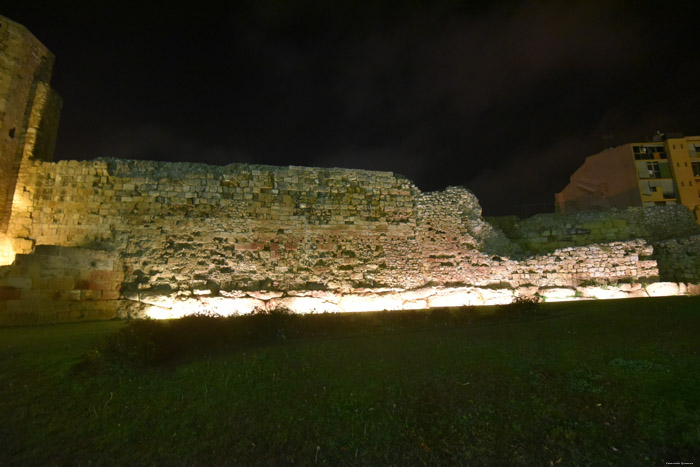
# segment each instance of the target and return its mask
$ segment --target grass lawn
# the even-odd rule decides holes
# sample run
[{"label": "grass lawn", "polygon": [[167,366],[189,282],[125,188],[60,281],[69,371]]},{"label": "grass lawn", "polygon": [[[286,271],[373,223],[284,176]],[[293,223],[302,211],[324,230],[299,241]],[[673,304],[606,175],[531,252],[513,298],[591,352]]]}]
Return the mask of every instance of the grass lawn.
[{"label": "grass lawn", "polygon": [[663,465],[667,462],[700,462],[700,298],[665,298],[544,304],[524,314],[501,308],[335,315],[285,317],[284,325],[306,333],[279,328],[276,340],[192,353],[183,350],[176,359],[140,365],[127,363],[76,367],[92,349],[103,348],[94,341],[125,327],[124,321],[0,329],[0,465],[530,465]]}]

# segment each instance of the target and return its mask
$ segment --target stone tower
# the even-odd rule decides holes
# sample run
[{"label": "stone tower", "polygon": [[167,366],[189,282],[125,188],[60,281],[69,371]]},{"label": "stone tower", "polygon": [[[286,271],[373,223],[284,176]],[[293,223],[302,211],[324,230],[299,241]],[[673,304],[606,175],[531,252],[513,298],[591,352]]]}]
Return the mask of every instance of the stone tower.
[{"label": "stone tower", "polygon": [[53,156],[62,102],[60,96],[49,86],[54,60],[53,54],[23,26],[0,15],[0,243],[8,230],[17,178],[23,162],[29,159],[51,160]]}]

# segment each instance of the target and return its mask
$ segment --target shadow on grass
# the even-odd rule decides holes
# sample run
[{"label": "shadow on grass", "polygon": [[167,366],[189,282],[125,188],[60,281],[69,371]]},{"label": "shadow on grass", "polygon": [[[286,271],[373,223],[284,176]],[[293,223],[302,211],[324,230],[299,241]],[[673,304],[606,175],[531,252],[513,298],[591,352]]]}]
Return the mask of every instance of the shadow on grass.
[{"label": "shadow on grass", "polygon": [[416,331],[438,327],[461,327],[478,323],[485,324],[505,320],[545,316],[537,301],[522,299],[508,305],[481,308],[469,307],[458,307],[418,310],[366,313],[351,313],[295,314],[283,308],[241,316],[224,317],[201,314],[190,315],[179,319],[164,321],[147,319],[132,321],[115,333],[106,336],[86,351],[81,361],[75,366],[76,371],[97,372],[128,367],[145,367],[176,363],[184,358],[205,355],[221,351],[234,351],[294,339],[350,335],[361,333],[388,333],[400,331]]}]

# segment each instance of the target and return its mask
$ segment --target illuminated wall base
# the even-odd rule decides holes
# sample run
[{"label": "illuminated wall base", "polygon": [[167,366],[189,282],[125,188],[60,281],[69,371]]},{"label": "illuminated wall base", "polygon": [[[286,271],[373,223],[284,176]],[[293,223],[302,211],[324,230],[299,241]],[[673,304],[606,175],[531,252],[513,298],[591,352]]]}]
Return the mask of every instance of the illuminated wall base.
[{"label": "illuminated wall base", "polygon": [[3,236],[0,236],[0,266],[10,265],[14,262],[15,256],[15,252],[9,239]]},{"label": "illuminated wall base", "polygon": [[267,311],[279,308],[285,308],[294,313],[324,313],[386,311],[468,306],[499,305],[511,303],[517,297],[535,297],[544,302],[652,297],[680,295],[700,295],[700,285],[666,282],[647,284],[627,284],[570,288],[551,288],[523,287],[515,289],[495,289],[472,287],[459,287],[453,288],[435,287],[406,291],[387,289],[348,294],[319,291],[297,292],[292,296],[276,292],[254,292],[217,296],[193,295],[189,297],[165,296],[145,298],[133,297],[140,309],[134,316],[158,319],[170,319],[198,313],[225,316],[245,314],[257,311]]}]

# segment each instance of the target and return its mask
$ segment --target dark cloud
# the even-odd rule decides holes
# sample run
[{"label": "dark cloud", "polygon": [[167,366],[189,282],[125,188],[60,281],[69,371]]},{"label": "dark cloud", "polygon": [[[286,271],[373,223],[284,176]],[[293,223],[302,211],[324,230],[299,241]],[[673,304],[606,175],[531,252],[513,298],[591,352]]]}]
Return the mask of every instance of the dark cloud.
[{"label": "dark cloud", "polygon": [[69,15],[59,6],[39,17],[31,10],[18,6],[6,15],[28,26],[57,56],[53,83],[65,101],[57,152],[59,158],[87,158],[106,155],[161,160],[188,160],[221,164],[247,162],[270,164],[335,166],[394,171],[410,177],[425,191],[463,184],[476,192],[489,215],[516,211],[516,203],[552,203],[554,193],[562,188],[585,157],[604,148],[602,136],[613,134],[617,143],[643,139],[657,130],[697,132],[699,62],[695,62],[697,35],[686,20],[693,15],[684,7],[646,1],[520,2],[405,1],[400,6],[387,2],[258,0],[198,8],[156,8],[149,5],[130,11],[100,5],[76,6]]},{"label": "dark cloud", "polygon": [[144,159],[161,161],[190,162],[209,161],[257,163],[250,155],[239,151],[233,152],[229,149],[217,144],[209,144],[193,141],[186,135],[176,133],[167,127],[152,125],[130,126],[112,128],[110,132],[97,140],[92,148],[91,157],[101,156],[134,159]]},{"label": "dark cloud", "polygon": [[[405,152],[400,152],[392,148],[380,147],[378,148],[367,148],[360,150],[347,149],[321,158],[316,159],[317,165],[324,167],[358,167],[369,170],[390,171],[401,175],[413,180],[418,180],[429,162],[425,159]],[[399,168],[403,170],[399,172]]]}]

